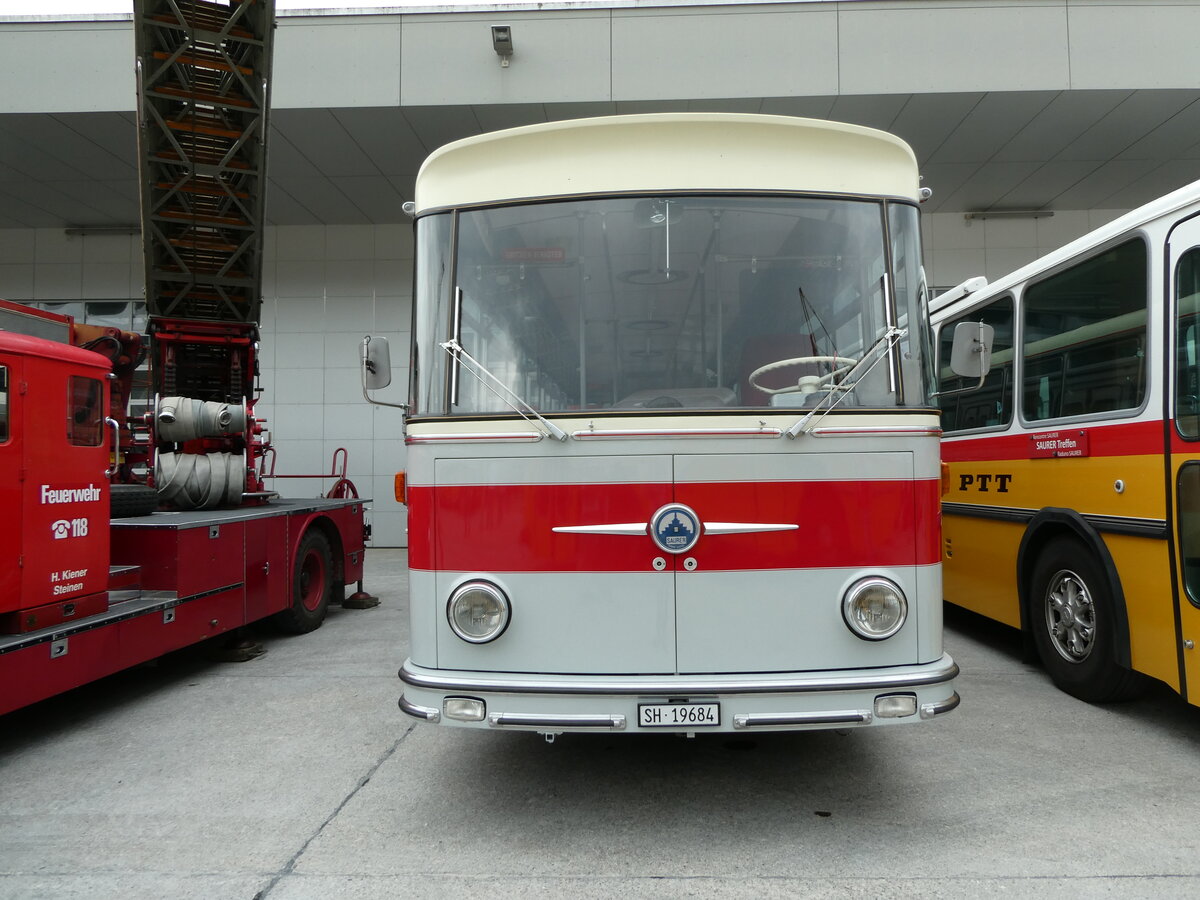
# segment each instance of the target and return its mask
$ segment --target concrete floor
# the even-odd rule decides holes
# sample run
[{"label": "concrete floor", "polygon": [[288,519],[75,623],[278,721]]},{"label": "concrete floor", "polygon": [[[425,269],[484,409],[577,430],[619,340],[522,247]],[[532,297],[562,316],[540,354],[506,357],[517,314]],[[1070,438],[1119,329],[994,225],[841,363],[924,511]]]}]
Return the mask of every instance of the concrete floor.
[{"label": "concrete floor", "polygon": [[1016,634],[958,613],[948,615],[947,647],[962,666],[960,710],[923,726],[683,740],[668,736],[566,735],[550,746],[534,735],[482,733],[414,724],[395,708],[408,625],[404,552],[372,550],[366,585],[384,599],[374,611],[334,611],[319,632],[299,638],[267,637],[268,654],[241,665],[213,662],[203,650],[185,652],[0,719],[0,898],[210,898],[575,897],[1200,897],[1200,809],[1191,793],[1200,767],[1200,712],[1164,690],[1125,706],[1091,707],[1056,691],[1038,668],[1022,662]]}]

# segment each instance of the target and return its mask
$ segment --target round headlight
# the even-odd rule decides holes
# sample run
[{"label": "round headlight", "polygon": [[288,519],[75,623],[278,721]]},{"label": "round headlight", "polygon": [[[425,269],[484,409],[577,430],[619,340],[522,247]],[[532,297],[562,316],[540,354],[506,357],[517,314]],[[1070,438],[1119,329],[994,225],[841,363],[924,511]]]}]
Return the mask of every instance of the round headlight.
[{"label": "round headlight", "polygon": [[863,578],[851,586],[843,599],[842,610],[845,623],[858,637],[868,640],[881,640],[891,637],[898,632],[906,620],[908,608],[906,599],[899,587],[890,581],[881,577]]},{"label": "round headlight", "polygon": [[487,582],[475,581],[460,585],[449,598],[447,613],[450,626],[459,638],[472,643],[483,643],[493,640],[503,633],[510,620],[510,607],[508,599],[498,587]]}]

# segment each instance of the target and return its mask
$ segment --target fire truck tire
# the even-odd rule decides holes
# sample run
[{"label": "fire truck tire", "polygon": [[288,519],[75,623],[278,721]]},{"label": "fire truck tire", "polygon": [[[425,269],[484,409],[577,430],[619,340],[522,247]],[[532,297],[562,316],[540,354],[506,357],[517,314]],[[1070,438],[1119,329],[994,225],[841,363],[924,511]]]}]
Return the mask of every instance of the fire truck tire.
[{"label": "fire truck tire", "polygon": [[1081,542],[1070,538],[1059,537],[1050,541],[1040,555],[1033,570],[1030,621],[1038,654],[1053,682],[1063,691],[1087,702],[1105,702],[1126,699],[1136,695],[1144,684],[1143,677],[1116,662],[1118,633],[1113,590],[1098,560]]},{"label": "fire truck tire", "polygon": [[156,490],[148,485],[136,484],[112,484],[110,488],[110,514],[112,518],[126,518],[147,515],[155,511],[158,505],[158,495]]},{"label": "fire truck tire", "polygon": [[308,633],[319,627],[325,619],[333,589],[333,569],[332,554],[328,540],[320,530],[310,528],[301,539],[294,560],[292,572],[292,601],[290,606],[274,616],[274,623],[283,631],[294,634]]}]

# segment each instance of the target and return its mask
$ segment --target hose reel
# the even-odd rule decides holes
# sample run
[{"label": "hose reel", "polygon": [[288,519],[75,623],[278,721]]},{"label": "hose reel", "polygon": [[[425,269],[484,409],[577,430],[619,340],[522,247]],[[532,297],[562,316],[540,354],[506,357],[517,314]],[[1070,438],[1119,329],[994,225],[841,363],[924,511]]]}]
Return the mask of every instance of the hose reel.
[{"label": "hose reel", "polygon": [[[245,452],[220,452],[192,453],[159,451],[155,463],[155,484],[161,499],[180,510],[201,509],[240,505],[245,488],[247,465]],[[155,425],[157,440],[161,443],[181,443],[198,439],[224,438],[244,434],[248,426],[246,405],[172,396],[156,398]]]},{"label": "hose reel", "polygon": [[217,438],[244,433],[246,429],[246,409],[244,404],[232,404],[181,397],[162,397],[157,399],[156,420],[156,429],[159,440],[166,442],[182,442],[200,438]]}]

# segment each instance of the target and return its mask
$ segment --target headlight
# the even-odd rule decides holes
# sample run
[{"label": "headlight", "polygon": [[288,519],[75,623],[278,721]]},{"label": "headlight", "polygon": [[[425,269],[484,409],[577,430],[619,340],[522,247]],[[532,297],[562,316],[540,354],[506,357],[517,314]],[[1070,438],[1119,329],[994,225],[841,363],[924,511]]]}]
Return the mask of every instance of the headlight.
[{"label": "headlight", "polygon": [[907,601],[899,587],[883,577],[868,577],[860,580],[851,586],[843,598],[842,613],[847,626],[860,638],[875,641],[889,638],[900,630],[907,618]]},{"label": "headlight", "polygon": [[447,613],[450,626],[456,635],[467,642],[483,643],[496,639],[506,628],[510,619],[510,607],[508,599],[498,587],[487,582],[473,581],[462,585],[454,591],[448,602]]}]

